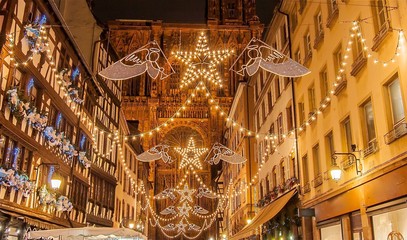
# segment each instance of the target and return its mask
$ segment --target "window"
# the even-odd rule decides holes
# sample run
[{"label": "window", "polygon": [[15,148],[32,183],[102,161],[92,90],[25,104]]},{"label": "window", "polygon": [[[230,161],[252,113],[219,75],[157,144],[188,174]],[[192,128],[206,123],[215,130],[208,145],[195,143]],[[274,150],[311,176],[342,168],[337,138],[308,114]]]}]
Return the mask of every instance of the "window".
[{"label": "window", "polygon": [[374,121],[373,109],[371,100],[369,99],[362,107],[363,111],[364,121],[364,127],[366,143],[368,145],[376,140],[375,126]]},{"label": "window", "polygon": [[336,79],[339,83],[342,80],[344,80],[344,72],[342,68],[342,50],[342,46],[340,45],[337,50],[334,54],[334,63],[335,69]]},{"label": "window", "polygon": [[308,93],[309,107],[309,112],[313,114],[316,109],[316,102],[315,91],[315,87],[313,83],[308,89]]},{"label": "window", "polygon": [[259,191],[260,199],[262,199],[264,195],[263,192],[263,181],[261,181],[259,187]]},{"label": "window", "polygon": [[272,178],[273,188],[277,187],[277,168],[278,167],[274,166],[272,172]]},{"label": "window", "polygon": [[353,62],[361,61],[359,60],[364,57],[365,54],[364,47],[362,44],[362,41],[359,39],[355,40],[352,45],[353,51]]},{"label": "window", "polygon": [[278,99],[280,97],[281,93],[280,79],[279,75],[278,77],[274,78],[274,86],[276,99]]},{"label": "window", "polygon": [[282,113],[280,113],[277,118],[278,135],[278,137],[279,143],[283,142],[284,139],[283,138],[284,129],[283,128],[283,124]]},{"label": "window", "polygon": [[268,101],[268,111],[271,112],[273,108],[273,105],[272,92],[273,91],[269,90],[267,95]]},{"label": "window", "polygon": [[299,119],[299,123],[302,124],[304,122],[305,118],[305,113],[304,102],[300,102],[298,103]]},{"label": "window", "polygon": [[403,237],[407,236],[407,208],[402,208],[400,209],[383,213],[372,216],[372,222],[375,239],[403,239],[395,236],[397,235],[391,236],[388,234],[394,231],[399,232]]},{"label": "window", "polygon": [[333,14],[337,9],[338,11],[338,7],[337,0],[328,0],[328,6],[329,4],[328,12],[329,10],[329,15]]},{"label": "window", "polygon": [[326,99],[326,97],[329,97],[329,86],[328,75],[326,67],[324,67],[324,68],[320,73],[320,83],[321,95],[321,99]]},{"label": "window", "polygon": [[270,183],[269,176],[267,176],[266,179],[266,184],[265,182],[266,188],[266,193],[267,195],[270,191]]},{"label": "window", "polygon": [[313,147],[312,152],[313,150],[313,163],[314,175],[315,179],[321,172],[320,161],[319,144],[317,144]]},{"label": "window", "polygon": [[299,48],[295,53],[295,59],[298,63],[302,63],[301,54],[301,52]]},{"label": "window", "polygon": [[295,7],[294,12],[290,17],[291,21],[291,28],[292,32],[294,32],[298,24],[297,10]]},{"label": "window", "polygon": [[332,165],[333,165],[332,159],[332,155],[333,155],[335,151],[334,146],[333,132],[331,130],[325,137],[326,150],[327,168],[328,168]]},{"label": "window", "polygon": [[287,130],[289,131],[293,130],[294,126],[293,125],[293,121],[292,106],[288,106],[290,107],[286,108],[287,124]]},{"label": "window", "polygon": [[375,0],[376,4],[374,4],[374,8],[376,13],[377,26],[377,30],[379,33],[382,29],[386,29],[388,28],[389,20],[389,14],[388,12],[386,0]]},{"label": "window", "polygon": [[342,123],[343,133],[343,137],[344,135],[345,142],[343,143],[345,147],[345,151],[350,152],[352,152],[352,135],[351,128],[350,119],[348,116]]},{"label": "window", "polygon": [[280,182],[283,184],[285,184],[285,168],[284,161],[283,159],[280,163]]},{"label": "window", "polygon": [[303,175],[302,173],[303,177],[303,183],[305,184],[309,183],[309,179],[308,166],[308,158],[306,153],[302,158],[302,165]]},{"label": "window", "polygon": [[343,239],[342,236],[342,231],[341,224],[335,224],[337,225],[333,225],[321,228],[321,240],[336,239]]},{"label": "window", "polygon": [[388,86],[388,91],[392,116],[392,120],[393,126],[395,126],[399,123],[404,120],[405,116],[404,107],[401,90],[400,85],[399,78],[397,78],[391,82]]},{"label": "window", "polygon": [[304,37],[304,42],[305,54],[305,58],[308,59],[312,54],[311,39],[310,34],[308,31],[307,33]]},{"label": "window", "polygon": [[288,40],[288,36],[287,25],[286,20],[285,18],[283,25],[281,27],[280,32],[281,38],[281,42],[282,46],[285,46]]},{"label": "window", "polygon": [[323,29],[322,16],[321,10],[319,10],[315,17],[315,27],[316,35],[318,36],[323,33]]}]

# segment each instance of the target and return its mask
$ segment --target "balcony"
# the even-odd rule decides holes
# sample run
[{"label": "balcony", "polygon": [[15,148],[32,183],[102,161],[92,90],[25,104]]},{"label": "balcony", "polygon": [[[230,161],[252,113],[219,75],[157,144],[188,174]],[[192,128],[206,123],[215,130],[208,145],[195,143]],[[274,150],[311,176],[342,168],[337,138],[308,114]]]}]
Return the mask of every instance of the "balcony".
[{"label": "balcony", "polygon": [[364,149],[363,150],[363,156],[365,157],[374,153],[378,151],[378,143],[376,139],[373,140],[368,143],[368,146]]},{"label": "balcony", "polygon": [[347,85],[347,80],[345,76],[346,75],[342,75],[340,80],[336,83],[336,87],[333,94],[336,96],[338,96],[339,95],[341,91],[345,89]]},{"label": "balcony", "polygon": [[333,24],[337,18],[339,14],[339,10],[338,5],[335,4],[335,5],[331,7],[331,11],[327,19],[326,27],[331,28]]},{"label": "balcony", "polygon": [[367,59],[364,54],[363,49],[358,55],[356,59],[354,61],[351,67],[352,67],[352,69],[350,73],[351,76],[356,76],[362,69],[366,64],[367,63]]},{"label": "balcony", "polygon": [[375,36],[373,39],[373,45],[371,49],[373,50],[371,51],[376,51],[384,40],[388,34],[389,33],[393,30],[392,29],[390,26],[390,21],[386,21],[381,27],[379,31]]},{"label": "balcony", "polygon": [[324,38],[324,31],[322,30],[320,30],[315,39],[314,42],[313,48],[316,49],[318,49]]},{"label": "balcony", "polygon": [[385,141],[386,144],[389,145],[391,143],[407,134],[407,123],[402,122],[394,126],[394,128],[390,131],[384,135]]},{"label": "balcony", "polygon": [[304,184],[302,188],[303,193],[306,194],[304,193],[309,193],[310,191],[310,183],[308,182]]},{"label": "balcony", "polygon": [[314,188],[318,188],[317,187],[322,185],[323,181],[322,174],[320,173],[311,181]]}]

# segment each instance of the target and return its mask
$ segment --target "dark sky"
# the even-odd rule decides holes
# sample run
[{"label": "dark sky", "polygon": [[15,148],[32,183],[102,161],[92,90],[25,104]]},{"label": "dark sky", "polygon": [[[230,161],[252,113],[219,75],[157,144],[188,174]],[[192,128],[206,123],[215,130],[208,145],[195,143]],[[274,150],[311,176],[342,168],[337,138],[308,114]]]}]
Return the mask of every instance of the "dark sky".
[{"label": "dark sky", "polygon": [[[206,23],[206,0],[93,0],[92,2],[93,8],[95,13],[101,21],[106,22],[107,20],[122,19],[156,20],[162,20],[168,23]],[[277,0],[257,0],[257,14],[260,18],[261,22],[267,24],[271,20],[272,7]]]}]

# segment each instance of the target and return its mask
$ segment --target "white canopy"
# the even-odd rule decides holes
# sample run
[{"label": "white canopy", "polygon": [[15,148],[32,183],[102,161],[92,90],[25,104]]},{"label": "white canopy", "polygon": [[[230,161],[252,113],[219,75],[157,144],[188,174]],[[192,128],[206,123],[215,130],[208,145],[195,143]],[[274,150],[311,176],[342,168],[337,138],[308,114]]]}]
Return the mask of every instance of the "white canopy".
[{"label": "white canopy", "polygon": [[84,227],[82,228],[68,228],[47,230],[33,231],[29,232],[28,239],[34,239],[43,238],[65,240],[80,240],[103,239],[113,239],[143,240],[148,239],[140,233],[130,229],[126,228],[120,228],[98,227]]}]

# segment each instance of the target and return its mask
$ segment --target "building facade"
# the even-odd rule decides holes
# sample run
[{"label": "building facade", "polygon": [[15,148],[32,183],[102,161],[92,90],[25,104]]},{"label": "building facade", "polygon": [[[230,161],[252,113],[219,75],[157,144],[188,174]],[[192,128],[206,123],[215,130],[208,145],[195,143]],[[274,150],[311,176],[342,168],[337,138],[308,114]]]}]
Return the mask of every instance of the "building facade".
[{"label": "building facade", "polygon": [[[2,178],[1,183],[1,209],[2,221],[1,236],[5,239],[22,239],[27,229],[46,229],[66,227],[84,226],[87,222],[87,202],[89,198],[89,159],[92,155],[91,143],[93,125],[95,121],[91,103],[96,104],[93,99],[101,94],[92,70],[81,54],[72,35],[62,27],[64,22],[55,5],[44,1],[1,1],[2,19],[1,66],[2,70],[1,85],[1,131],[0,150]],[[51,181],[57,174],[61,184],[58,190],[52,189]]]},{"label": "building facade", "polygon": [[236,164],[231,164],[224,161],[222,171],[224,187],[228,189],[228,198],[229,196],[228,206],[224,212],[223,231],[218,234],[221,236],[232,236],[238,232],[253,218],[255,209],[255,196],[256,192],[254,188],[247,188],[252,178],[257,171],[257,162],[253,161],[255,156],[254,143],[254,135],[250,137],[241,131],[241,127],[248,129],[253,129],[253,119],[249,116],[253,116],[253,108],[250,107],[253,93],[253,90],[247,83],[241,82],[238,87],[233,103],[229,112],[228,119],[231,119],[226,124],[228,128],[225,135],[226,146],[237,154],[241,155],[246,159],[246,163]]},{"label": "building facade", "polygon": [[[406,28],[406,22],[404,18],[407,8],[405,1],[395,1],[375,0],[358,6],[357,1],[328,1],[319,3],[303,0],[294,2],[287,1],[282,10],[290,15],[294,59],[309,67],[312,73],[295,81],[295,95],[297,107],[298,136],[302,209],[312,210],[302,217],[302,225],[305,239],[401,239],[407,235],[404,219],[406,212],[405,164],[406,142],[405,113],[406,109],[405,86],[406,71],[403,67],[406,61],[405,38],[403,32]],[[331,169],[342,172],[332,180]]]}]

